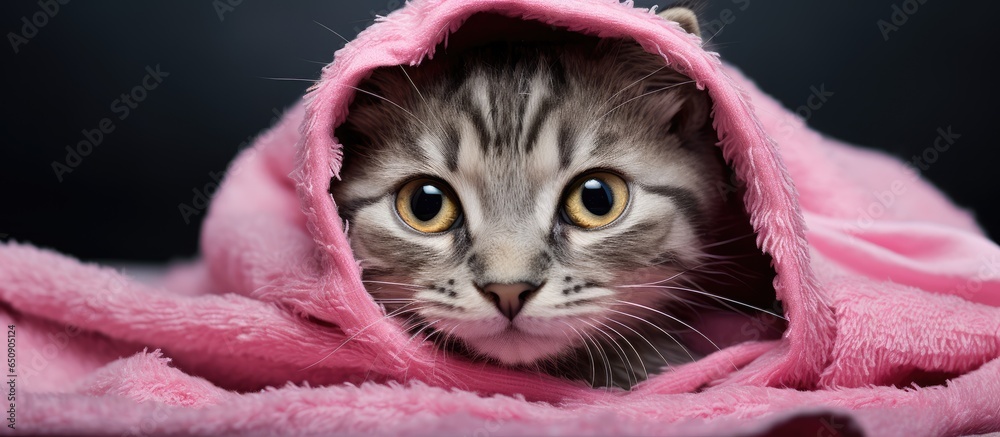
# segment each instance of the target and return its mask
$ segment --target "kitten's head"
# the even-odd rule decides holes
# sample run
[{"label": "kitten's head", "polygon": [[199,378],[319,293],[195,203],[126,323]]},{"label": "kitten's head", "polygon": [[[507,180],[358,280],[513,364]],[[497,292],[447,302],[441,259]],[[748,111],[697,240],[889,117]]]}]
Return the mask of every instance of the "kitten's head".
[{"label": "kitten's head", "polygon": [[378,69],[360,87],[347,120],[335,133],[346,147],[341,181],[332,181],[331,190],[342,217],[348,221],[351,245],[363,268],[368,291],[396,315],[444,338],[458,339],[471,353],[510,365],[533,363],[569,352],[600,332],[632,330],[673,298],[671,292],[631,286],[665,280],[703,263],[704,247],[723,206],[715,186],[727,174],[716,147],[708,97],[687,78],[665,66],[664,60],[627,41],[590,40],[560,44],[494,44],[439,57],[418,66]]}]

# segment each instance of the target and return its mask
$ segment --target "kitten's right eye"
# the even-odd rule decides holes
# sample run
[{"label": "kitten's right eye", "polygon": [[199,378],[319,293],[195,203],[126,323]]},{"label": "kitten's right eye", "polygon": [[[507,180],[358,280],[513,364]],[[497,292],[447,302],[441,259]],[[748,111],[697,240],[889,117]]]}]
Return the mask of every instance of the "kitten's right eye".
[{"label": "kitten's right eye", "polygon": [[619,176],[606,172],[593,172],[580,177],[571,185],[563,204],[563,214],[569,222],[584,229],[592,229],[607,225],[617,219],[624,211],[628,202],[629,194],[627,183]]},{"label": "kitten's right eye", "polygon": [[455,196],[445,182],[431,179],[417,179],[407,183],[398,191],[395,204],[398,214],[407,225],[416,230],[425,233],[437,233],[449,230],[459,218],[461,210]]}]

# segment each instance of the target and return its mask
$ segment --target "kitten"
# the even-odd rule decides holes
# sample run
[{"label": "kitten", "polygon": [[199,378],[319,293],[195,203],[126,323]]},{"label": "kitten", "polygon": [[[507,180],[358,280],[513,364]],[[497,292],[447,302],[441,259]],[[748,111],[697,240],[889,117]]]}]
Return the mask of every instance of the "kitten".
[{"label": "kitten", "polygon": [[[756,248],[738,195],[722,196],[718,187],[732,179],[715,143],[719,140],[711,125],[709,97],[689,79],[665,66],[664,61],[631,41],[579,38],[566,42],[495,43],[437,56],[419,66],[377,69],[359,88],[346,121],[335,133],[345,147],[342,181],[331,182],[331,191],[343,219],[349,222],[349,237],[371,295],[408,328],[447,349],[510,366],[526,367],[601,386],[630,387],[661,367],[699,358],[698,337],[692,325],[706,308],[733,309],[725,300],[705,298],[701,290],[744,302],[773,300],[769,259]],[[737,262],[730,260],[735,252],[744,257]]]}]

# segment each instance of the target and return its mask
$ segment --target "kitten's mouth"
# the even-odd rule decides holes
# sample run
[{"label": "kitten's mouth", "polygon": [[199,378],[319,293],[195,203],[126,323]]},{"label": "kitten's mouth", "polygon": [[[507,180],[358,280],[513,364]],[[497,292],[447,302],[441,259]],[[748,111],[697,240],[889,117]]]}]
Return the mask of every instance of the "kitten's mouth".
[{"label": "kitten's mouth", "polygon": [[[515,321],[504,320],[502,327],[493,326],[492,329],[470,329],[456,336],[468,347],[476,353],[490,358],[502,364],[512,366],[532,364],[542,360],[560,355],[572,347],[570,337],[562,335],[562,329],[530,330]],[[535,332],[542,332],[546,333],[541,335]]]},{"label": "kitten's mouth", "polygon": [[518,328],[516,324],[510,321],[508,324],[500,334],[503,335],[508,335],[521,334],[528,335],[528,333],[524,331],[520,328]]}]

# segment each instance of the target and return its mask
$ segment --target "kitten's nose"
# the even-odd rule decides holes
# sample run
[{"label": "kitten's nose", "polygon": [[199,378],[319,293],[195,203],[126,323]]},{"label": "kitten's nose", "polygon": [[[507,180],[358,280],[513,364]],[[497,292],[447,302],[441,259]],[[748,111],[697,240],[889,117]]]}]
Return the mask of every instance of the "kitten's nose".
[{"label": "kitten's nose", "polygon": [[527,300],[534,296],[540,287],[529,283],[520,282],[522,283],[504,284],[492,283],[486,285],[480,289],[486,298],[492,301],[503,315],[507,318],[512,321],[520,311]]}]

